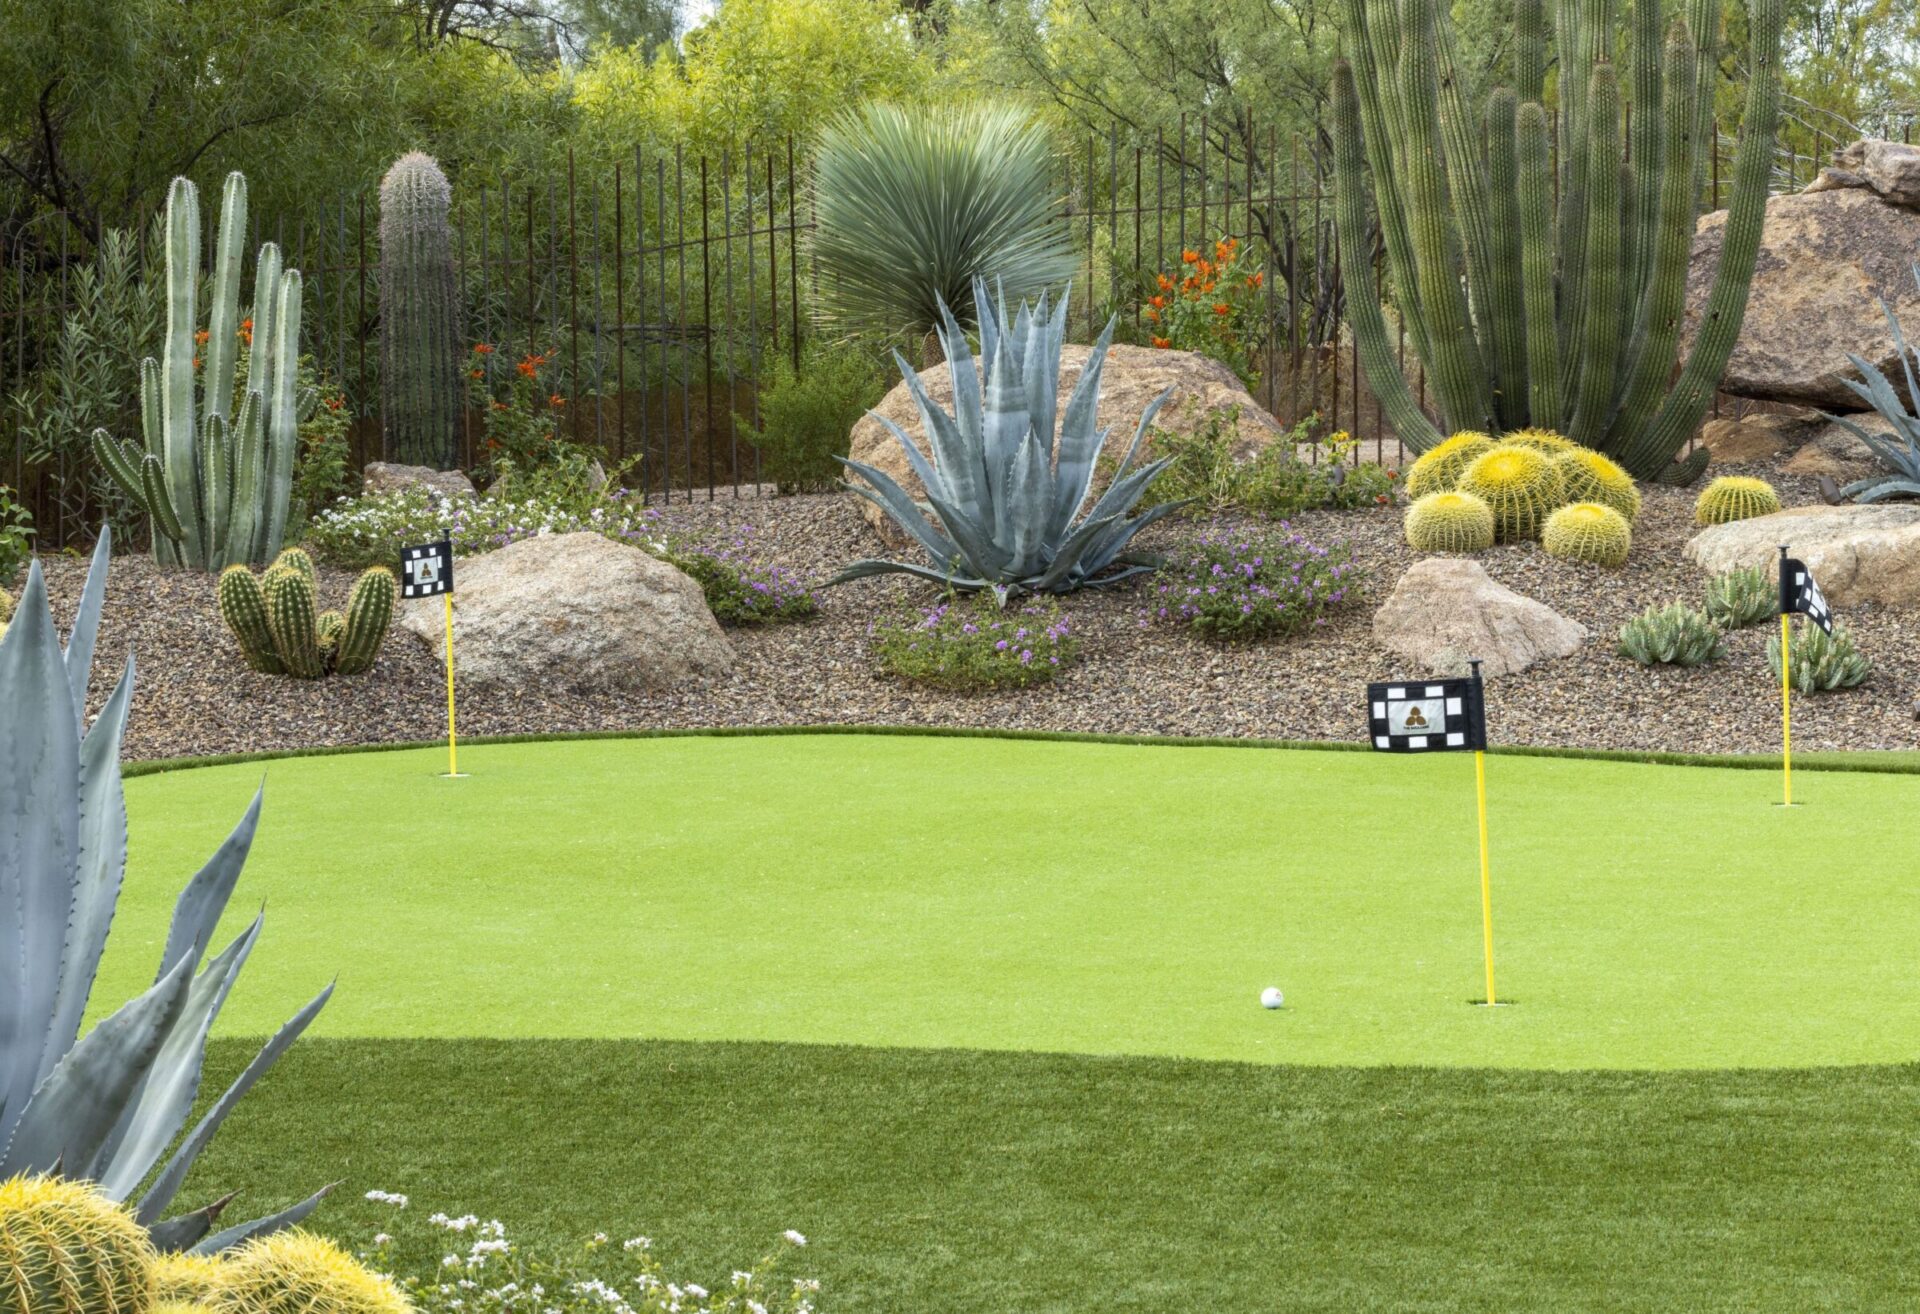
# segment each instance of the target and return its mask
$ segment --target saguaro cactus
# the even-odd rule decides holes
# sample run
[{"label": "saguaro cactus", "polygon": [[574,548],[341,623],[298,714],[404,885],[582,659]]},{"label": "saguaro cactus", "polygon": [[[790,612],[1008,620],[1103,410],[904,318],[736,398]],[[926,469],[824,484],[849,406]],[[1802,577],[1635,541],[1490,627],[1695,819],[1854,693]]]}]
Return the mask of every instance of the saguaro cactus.
[{"label": "saguaro cactus", "polygon": [[455,271],[450,223],[450,185],[433,158],[414,151],[398,159],[382,181],[380,196],[380,292],[384,449],[389,460],[447,470],[457,463],[464,406],[462,310]]},{"label": "saguaro cactus", "polygon": [[[284,536],[300,422],[314,405],[314,392],[297,386],[303,284],[299,270],[282,270],[281,252],[271,241],[260,246],[256,263],[250,351],[244,395],[235,411],[235,381],[242,324],[239,299],[240,263],[248,218],[245,176],[233,171],[226,180],[214,255],[211,316],[203,353],[196,334],[201,229],[197,188],[185,177],[173,180],[166,211],[167,326],[162,361],[143,360],[141,395],[144,448],[95,430],[93,449],[111,476],[149,515],[156,560],[213,571],[228,563],[267,561],[278,553]],[[197,412],[195,373],[201,374]]]},{"label": "saguaro cactus", "polygon": [[1372,220],[1377,213],[1396,305],[1449,432],[1543,426],[1608,454],[1641,478],[1672,474],[1672,459],[1702,418],[1739,333],[1763,223],[1778,104],[1782,0],[1749,0],[1748,86],[1721,258],[1692,351],[1680,362],[1678,344],[1697,200],[1708,157],[1720,17],[1718,0],[1686,0],[1687,15],[1663,24],[1662,0],[1633,0],[1625,73],[1612,62],[1618,20],[1614,0],[1559,0],[1555,35],[1560,73],[1555,179],[1544,98],[1546,43],[1542,0],[1515,0],[1511,89],[1497,86],[1477,112],[1467,105],[1447,7],[1434,0],[1345,0],[1347,24],[1333,85],[1337,223],[1348,282],[1349,318],[1363,366],[1396,433],[1418,452],[1444,436],[1417,404],[1400,370],[1373,273]]}]

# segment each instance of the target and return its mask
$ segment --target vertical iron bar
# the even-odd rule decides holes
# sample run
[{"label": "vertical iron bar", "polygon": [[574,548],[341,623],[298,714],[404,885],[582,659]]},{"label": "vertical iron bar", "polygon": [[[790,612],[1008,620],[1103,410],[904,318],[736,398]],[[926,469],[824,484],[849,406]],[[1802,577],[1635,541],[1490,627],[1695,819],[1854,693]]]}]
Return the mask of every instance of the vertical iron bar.
[{"label": "vertical iron bar", "polygon": [[788,227],[791,335],[791,349],[793,366],[797,375],[801,364],[801,326],[798,289],[797,210],[797,189],[795,184],[794,141],[790,133],[786,141],[789,223]]},{"label": "vertical iron bar", "polygon": [[702,248],[701,257],[703,333],[704,438],[707,451],[707,500],[713,501],[716,478],[715,468],[714,433],[712,285],[710,262],[711,248],[709,219],[710,205],[708,158],[703,154],[700,159],[700,197],[702,209],[700,227]]}]

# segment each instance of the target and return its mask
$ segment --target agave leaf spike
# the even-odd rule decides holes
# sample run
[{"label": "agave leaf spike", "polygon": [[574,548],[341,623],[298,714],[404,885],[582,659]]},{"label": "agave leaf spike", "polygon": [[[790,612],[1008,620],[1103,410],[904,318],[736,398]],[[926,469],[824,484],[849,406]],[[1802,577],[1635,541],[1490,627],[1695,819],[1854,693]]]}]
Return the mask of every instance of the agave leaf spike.
[{"label": "agave leaf spike", "polygon": [[950,560],[958,556],[958,549],[949,536],[932,526],[913,501],[892,477],[873,467],[842,457],[843,464],[869,482],[871,489],[849,484],[854,491],[868,497],[884,509],[936,559]]},{"label": "agave leaf spike", "polygon": [[[978,515],[985,506],[985,473],[977,458],[977,444],[970,444],[955,418],[934,404],[917,372],[896,352],[896,357],[927,434],[942,495],[967,510],[970,515]],[[876,415],[903,442],[911,444],[904,433],[890,421]],[[915,472],[929,490],[935,487],[916,465]]]},{"label": "agave leaf spike", "polygon": [[204,1239],[194,1246],[190,1253],[198,1255],[213,1255],[237,1248],[253,1240],[295,1227],[313,1212],[335,1188],[339,1183],[331,1183],[307,1199],[279,1213],[234,1226]]},{"label": "agave leaf spike", "polygon": [[888,574],[905,574],[945,586],[966,591],[977,591],[990,587],[990,581],[965,575],[954,571],[884,559],[869,558],[850,563],[827,582],[832,585]]},{"label": "agave leaf spike", "polygon": [[1011,503],[1012,543],[1012,572],[1024,578],[1038,569],[1052,501],[1051,477],[1045,455],[1034,431],[1029,431],[1016,454],[1009,479],[1009,498]]},{"label": "agave leaf spike", "polygon": [[[977,451],[981,444],[982,420],[980,376],[967,337],[943,298],[939,304],[942,326],[942,344],[949,364],[955,399],[954,423],[968,448]],[[977,481],[984,485],[984,467],[980,467]]]},{"label": "agave leaf spike", "polygon": [[85,707],[92,669],[109,568],[112,537],[110,527],[104,526],[94,549],[73,626],[64,650],[64,662],[72,697],[77,724],[84,725]]},{"label": "agave leaf spike", "polygon": [[1049,536],[1057,541],[1085,503],[1097,460],[1110,429],[1095,429],[1098,398],[1115,324],[1111,320],[1094,344],[1069,399],[1060,432],[1056,473],[1055,501],[1049,526]]},{"label": "agave leaf spike", "polygon": [[904,431],[895,423],[886,417],[874,413],[874,418],[880,422],[896,440],[907,459],[913,473],[929,491],[936,491],[950,496],[951,491],[935,466]]}]

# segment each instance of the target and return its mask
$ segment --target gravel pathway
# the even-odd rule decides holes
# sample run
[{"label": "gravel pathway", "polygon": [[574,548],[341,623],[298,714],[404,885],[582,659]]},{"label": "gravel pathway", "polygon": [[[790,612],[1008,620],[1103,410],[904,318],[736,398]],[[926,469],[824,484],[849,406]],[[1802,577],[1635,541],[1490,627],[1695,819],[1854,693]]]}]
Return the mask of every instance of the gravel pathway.
[{"label": "gravel pathway", "polygon": [[[544,696],[533,690],[461,698],[461,731],[474,735],[543,731],[825,723],[907,724],[1130,733],[1354,740],[1361,737],[1364,681],[1415,675],[1371,641],[1371,612],[1415,556],[1400,543],[1398,511],[1309,512],[1295,526],[1323,544],[1346,540],[1371,575],[1371,599],[1301,639],[1241,646],[1211,644],[1167,625],[1141,626],[1147,590],[1138,583],[1066,598],[1062,606],[1082,644],[1082,662],[1050,688],[964,696],[905,686],[871,669],[866,628],[879,611],[907,609],[927,591],[905,580],[865,581],[823,593],[821,615],[803,624],[731,631],[738,658],[733,675],[711,686],[655,695]],[[1577,655],[1491,682],[1489,731],[1499,743],[1712,752],[1776,750],[1778,705],[1765,664],[1766,625],[1732,635],[1725,659],[1703,669],[1642,668],[1612,653],[1618,625],[1649,604],[1698,599],[1704,576],[1682,558],[1695,490],[1649,488],[1630,566],[1619,573],[1554,561],[1533,545],[1499,548],[1480,557],[1492,577],[1586,625],[1593,635]],[[98,674],[114,673],[131,645],[139,655],[139,687],[126,753],[141,758],[433,738],[445,733],[441,672],[421,644],[396,628],[370,676],[306,682],[246,671],[217,616],[210,579],[128,556],[113,565]],[[1876,671],[1861,689],[1796,699],[1795,745],[1803,749],[1920,748],[1912,701],[1920,687],[1920,614],[1861,606],[1846,616]],[[750,524],[772,558],[814,579],[875,548],[849,494],[774,499],[730,498],[674,508],[685,526]],[[47,563],[49,583],[64,624],[80,591],[86,562],[64,557]],[[1156,526],[1146,542],[1163,548],[1200,530],[1193,522]],[[1772,475],[1789,505],[1816,500],[1811,483]],[[322,569],[325,598],[343,599],[350,575]]]}]

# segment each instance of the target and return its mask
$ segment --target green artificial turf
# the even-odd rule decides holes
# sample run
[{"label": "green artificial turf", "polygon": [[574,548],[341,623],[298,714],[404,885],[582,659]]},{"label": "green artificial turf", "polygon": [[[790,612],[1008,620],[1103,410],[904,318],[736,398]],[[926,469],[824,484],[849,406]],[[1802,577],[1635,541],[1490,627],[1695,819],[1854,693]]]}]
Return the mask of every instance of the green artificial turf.
[{"label": "green artificial turf", "polygon": [[[251,1094],[194,1173],[189,1199],[241,1189],[240,1207],[265,1208],[344,1178],[315,1224],[357,1246],[382,1229],[417,1238],[431,1210],[502,1218],[517,1241],[558,1247],[598,1232],[651,1235],[675,1276],[714,1283],[793,1226],[809,1236],[799,1269],[825,1281],[823,1309],[838,1314],[1081,1314],[1086,1311],[1909,1310],[1920,1304],[1920,1242],[1911,1221],[1920,1202],[1920,1070],[1910,1067],[1715,1072],[1543,1072],[1300,1067],[1055,1055],[631,1041],[307,1041]],[[216,1076],[236,1071],[250,1049],[228,1041],[215,1045]],[[410,1195],[404,1215],[361,1198],[371,1187]],[[414,1271],[432,1271],[440,1250],[409,1245]]]},{"label": "green artificial turf", "polygon": [[[316,1036],[643,1037],[1178,1056],[1290,1064],[1423,1064],[1535,1068],[1777,1066],[1905,1061],[1920,1056],[1920,914],[1905,776],[1821,772],[1798,776],[1799,810],[1773,808],[1779,779],[1765,772],[1510,756],[1489,760],[1500,992],[1518,1004],[1493,1011],[1466,1002],[1483,994],[1470,758],[842,735],[585,741],[471,747],[460,759],[471,779],[441,780],[444,756],[425,749],[165,772],[129,781],[132,864],[98,1000],[122,1000],[148,982],[175,893],[268,778],[266,817],[230,919],[235,930],[265,900],[268,928],[222,1021],[225,1033],[266,1033],[336,973],[341,986]],[[1255,998],[1270,983],[1287,991],[1288,1008],[1267,1013]]]}]

